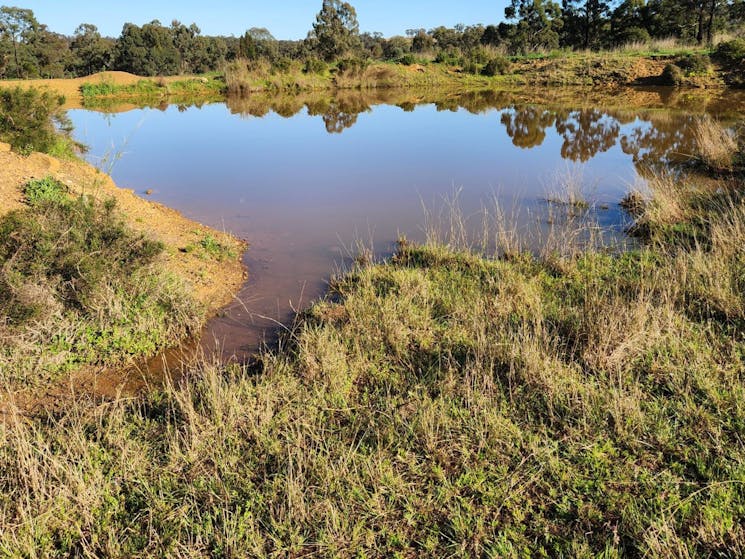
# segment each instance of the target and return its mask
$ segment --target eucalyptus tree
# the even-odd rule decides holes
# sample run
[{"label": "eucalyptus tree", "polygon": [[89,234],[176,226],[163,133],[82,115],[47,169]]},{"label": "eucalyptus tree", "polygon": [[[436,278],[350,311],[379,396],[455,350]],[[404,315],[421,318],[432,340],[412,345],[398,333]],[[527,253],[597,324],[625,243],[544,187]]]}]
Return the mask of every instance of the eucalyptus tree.
[{"label": "eucalyptus tree", "polygon": [[107,69],[111,66],[114,46],[112,40],[103,38],[95,25],[84,23],[78,26],[72,39],[70,47],[73,56],[72,71],[77,75],[89,75]]},{"label": "eucalyptus tree", "polygon": [[568,46],[597,50],[607,45],[608,41],[606,32],[610,26],[611,3],[607,0],[562,0],[562,17],[564,25],[563,29],[564,41]]},{"label": "eucalyptus tree", "polygon": [[39,24],[34,15],[32,10],[8,6],[2,6],[0,9],[0,36],[11,43],[12,47],[13,63],[13,77],[26,77],[25,67],[23,63],[23,55],[22,51],[25,44],[39,27]]},{"label": "eucalyptus tree", "polygon": [[557,48],[559,46],[560,32],[563,26],[563,21],[561,17],[561,8],[558,3],[551,0],[512,0],[505,10],[505,17],[509,20],[518,20],[512,31],[511,42],[513,50],[519,52],[527,52]]},{"label": "eucalyptus tree", "polygon": [[313,50],[322,58],[328,61],[337,59],[351,52],[359,51],[360,47],[359,26],[356,11],[351,4],[337,0],[323,0],[322,8],[318,15],[308,38]]}]

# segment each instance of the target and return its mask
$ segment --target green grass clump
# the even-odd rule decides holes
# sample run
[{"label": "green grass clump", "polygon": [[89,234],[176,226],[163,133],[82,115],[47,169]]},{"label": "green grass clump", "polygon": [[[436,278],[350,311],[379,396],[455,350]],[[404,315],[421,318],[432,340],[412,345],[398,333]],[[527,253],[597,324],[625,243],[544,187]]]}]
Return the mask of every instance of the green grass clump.
[{"label": "green grass clump", "polygon": [[201,312],[179,283],[156,269],[156,262],[164,246],[131,231],[116,212],[114,200],[102,202],[88,197],[70,197],[65,186],[51,178],[28,182],[24,190],[29,207],[0,217],[0,336],[7,341],[0,353],[0,378],[7,383],[35,383],[80,365],[93,363],[108,364],[151,353],[185,336],[199,324]]},{"label": "green grass clump", "polygon": [[45,203],[63,204],[67,201],[68,191],[67,187],[52,177],[47,177],[40,179],[30,180],[24,187],[24,194],[28,204],[34,206]]},{"label": "green grass clump", "polygon": [[233,258],[236,256],[232,248],[220,242],[212,235],[208,233],[206,234],[200,234],[200,238],[194,243],[187,246],[184,250],[187,252],[192,252],[197,251],[205,257],[221,261]]},{"label": "green grass clump", "polygon": [[165,85],[152,80],[140,80],[136,83],[127,85],[118,85],[112,82],[107,81],[103,81],[96,83],[85,83],[80,86],[81,93],[84,99],[88,98],[118,96],[149,96],[162,94],[165,88]]}]

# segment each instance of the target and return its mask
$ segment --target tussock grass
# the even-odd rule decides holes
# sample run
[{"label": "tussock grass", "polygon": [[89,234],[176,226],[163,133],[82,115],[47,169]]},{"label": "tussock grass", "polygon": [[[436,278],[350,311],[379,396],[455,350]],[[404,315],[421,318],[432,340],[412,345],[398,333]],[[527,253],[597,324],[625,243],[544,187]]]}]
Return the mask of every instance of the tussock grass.
[{"label": "tussock grass", "polygon": [[721,170],[732,170],[735,156],[738,150],[737,142],[733,132],[723,127],[709,116],[704,116],[697,121],[693,129],[698,156],[703,163],[714,169]]},{"label": "tussock grass", "polygon": [[745,203],[735,190],[683,187],[661,178],[668,201],[653,213],[655,226],[696,230],[687,242],[660,234],[633,251],[618,253],[597,249],[537,255],[517,250],[489,256],[470,249],[455,214],[450,235],[422,247],[403,242],[390,262],[361,266],[332,282],[330,296],[307,310],[280,351],[265,351],[256,367],[246,368],[205,364],[182,382],[136,400],[96,405],[81,402],[52,417],[29,422],[11,414],[0,428],[0,548],[13,555],[155,556],[490,557],[692,557],[737,556],[745,554],[745,406]]}]

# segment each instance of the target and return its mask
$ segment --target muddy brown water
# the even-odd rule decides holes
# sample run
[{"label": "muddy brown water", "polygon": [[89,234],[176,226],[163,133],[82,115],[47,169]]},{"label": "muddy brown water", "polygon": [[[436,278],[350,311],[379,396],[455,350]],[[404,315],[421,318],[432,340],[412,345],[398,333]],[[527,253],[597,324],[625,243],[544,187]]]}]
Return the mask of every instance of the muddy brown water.
[{"label": "muddy brown water", "polygon": [[[685,161],[693,151],[692,125],[705,112],[735,127],[745,113],[745,93],[630,88],[612,91],[564,89],[520,91],[444,92],[394,91],[286,96],[261,95],[204,105],[168,105],[117,112],[113,108],[70,111],[77,139],[90,147],[87,159],[110,173],[118,184],[180,211],[188,217],[248,240],[251,246],[244,256],[250,278],[232,304],[208,324],[198,348],[214,358],[245,360],[265,341],[271,341],[291,323],[296,312],[324,294],[330,274],[348,267],[360,241],[381,258],[391,253],[399,236],[424,241],[426,213],[437,215],[456,194],[461,211],[477,231],[480,212],[498,200],[504,212],[516,217],[518,227],[542,228],[553,219],[547,198],[566,196],[565,181],[580,185],[581,195],[589,204],[589,216],[611,235],[622,236],[628,220],[617,204],[625,193],[642,179],[646,169]],[[164,362],[172,366],[185,354],[177,349],[148,363],[157,376]]]}]

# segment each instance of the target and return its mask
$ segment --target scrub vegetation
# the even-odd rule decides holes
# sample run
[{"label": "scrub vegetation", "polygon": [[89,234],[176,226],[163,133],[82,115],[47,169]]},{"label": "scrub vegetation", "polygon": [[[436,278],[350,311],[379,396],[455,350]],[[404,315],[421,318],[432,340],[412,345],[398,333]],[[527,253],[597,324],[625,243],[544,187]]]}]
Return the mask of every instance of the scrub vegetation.
[{"label": "scrub vegetation", "polygon": [[[511,0],[504,12],[505,20],[498,24],[406,29],[405,36],[384,37],[381,33],[361,32],[356,10],[350,3],[339,0],[324,0],[305,40],[278,40],[265,28],[251,27],[238,37],[204,37],[196,24],[187,25],[175,20],[167,27],[156,20],[140,26],[126,22],[118,39],[103,37],[94,25],[83,22],[71,37],[60,35],[38,21],[31,10],[0,6],[0,78],[74,78],[114,70],[148,77],[224,73],[230,90],[253,91],[265,81],[274,89],[311,89],[339,86],[338,79],[328,80],[330,74],[364,79],[353,87],[422,85],[418,72],[429,75],[428,85],[461,80],[466,86],[469,76],[490,77],[512,75],[521,83],[582,84],[627,84],[643,77],[656,84],[705,86],[743,83],[740,58],[745,10],[742,0],[657,0],[648,3],[635,0]],[[663,59],[671,65],[663,76],[662,65],[654,75],[638,73],[651,68],[636,68],[639,59]],[[96,85],[83,93],[94,95],[133,94],[132,90],[102,91]],[[152,95],[163,91],[150,91],[149,81],[137,86]],[[409,74],[398,71],[397,66],[415,69]],[[351,87],[349,78],[341,87]]]},{"label": "scrub vegetation", "polygon": [[28,89],[17,88],[12,90],[0,90],[0,140],[9,144],[17,152],[27,154],[37,151],[63,157],[73,157],[76,147],[68,135],[71,130],[69,121],[61,108],[65,98],[32,88]]}]

